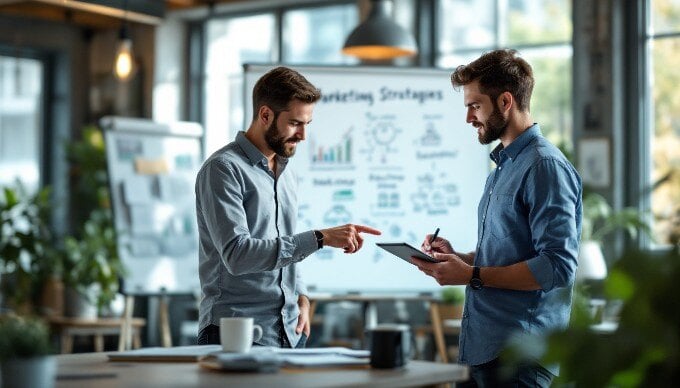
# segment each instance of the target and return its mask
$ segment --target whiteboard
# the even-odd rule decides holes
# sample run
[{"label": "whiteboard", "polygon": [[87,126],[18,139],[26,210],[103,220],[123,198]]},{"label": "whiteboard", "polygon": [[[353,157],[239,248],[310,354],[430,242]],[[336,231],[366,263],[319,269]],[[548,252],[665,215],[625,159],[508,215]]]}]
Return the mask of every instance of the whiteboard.
[{"label": "whiteboard", "polygon": [[171,293],[195,293],[199,287],[198,264],[198,237],[195,204],[194,184],[196,175],[203,161],[201,144],[202,128],[197,123],[185,123],[161,124],[148,120],[117,117],[106,117],[101,120],[105,135],[108,172],[119,256],[127,271],[123,284],[125,293],[142,294],[166,292]]},{"label": "whiteboard", "polygon": [[[426,292],[438,289],[439,285],[412,265],[377,247],[375,242],[404,242],[419,247],[426,235],[441,227],[440,236],[449,239],[456,251],[474,251],[477,238],[477,207],[489,169],[489,147],[480,145],[475,129],[465,122],[466,113],[462,93],[452,90],[449,72],[435,69],[400,69],[380,67],[314,67],[296,66],[297,70],[322,91],[323,97],[315,106],[312,123],[308,126],[306,137],[289,163],[299,177],[297,232],[352,223],[364,224],[381,229],[382,236],[366,235],[363,249],[349,256],[338,249],[324,248],[298,264],[307,285],[320,292]],[[274,65],[245,65],[244,72],[245,129],[249,125],[252,114],[252,89],[257,79]]]}]

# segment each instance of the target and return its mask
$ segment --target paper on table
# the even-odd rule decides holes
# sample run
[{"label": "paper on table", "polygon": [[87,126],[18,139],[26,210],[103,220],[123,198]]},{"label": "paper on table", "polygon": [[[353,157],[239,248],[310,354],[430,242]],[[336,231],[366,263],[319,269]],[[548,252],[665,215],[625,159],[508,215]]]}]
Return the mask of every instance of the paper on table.
[{"label": "paper on table", "polygon": [[305,348],[298,349],[284,348],[264,347],[262,348],[254,348],[254,350],[259,351],[259,349],[267,349],[275,353],[285,355],[297,355],[301,356],[314,355],[336,355],[359,358],[370,357],[370,350],[355,350],[342,347]]},{"label": "paper on table", "polygon": [[370,351],[366,350],[354,350],[340,347],[322,348],[286,349],[271,347],[253,347],[251,352],[238,354],[232,353],[215,352],[201,359],[202,365],[212,369],[233,370],[242,370],[246,365],[252,370],[256,370],[256,364],[261,363],[263,367],[276,363],[283,366],[292,367],[314,367],[347,366],[365,365],[369,364]]},{"label": "paper on table", "polygon": [[303,354],[299,355],[287,354],[281,356],[283,364],[286,366],[297,367],[317,367],[338,366],[342,366],[365,365],[369,364],[369,358],[360,358],[351,356],[336,354]]},{"label": "paper on table", "polygon": [[273,352],[281,357],[282,362],[285,366],[298,367],[315,367],[338,366],[366,365],[369,363],[370,351],[366,350],[356,350],[340,347],[328,347],[326,348],[312,348],[294,349],[272,348]]},{"label": "paper on table", "polygon": [[110,361],[180,361],[193,362],[198,361],[200,357],[222,350],[220,345],[196,345],[197,346],[160,347],[152,347],[120,352],[110,353],[107,355]]}]

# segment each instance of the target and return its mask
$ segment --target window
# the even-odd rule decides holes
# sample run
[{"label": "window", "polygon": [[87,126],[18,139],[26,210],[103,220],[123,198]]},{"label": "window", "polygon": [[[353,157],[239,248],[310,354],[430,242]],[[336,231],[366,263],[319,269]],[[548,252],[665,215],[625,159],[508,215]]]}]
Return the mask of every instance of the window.
[{"label": "window", "polygon": [[41,180],[40,169],[41,141],[42,137],[43,65],[40,60],[0,56],[0,185],[13,185],[18,178],[30,192],[37,191]]},{"label": "window", "polygon": [[656,244],[665,245],[670,243],[671,224],[673,217],[680,217],[680,163],[680,96],[677,91],[677,85],[680,85],[680,74],[677,70],[677,65],[680,61],[680,0],[650,0],[648,10],[649,19],[646,39],[648,60],[647,86],[648,90],[649,121],[650,147],[649,151],[650,167],[648,185],[652,186],[664,178],[666,180],[651,192],[651,209],[654,217],[652,234]]},{"label": "window", "polygon": [[244,96],[242,77],[243,63],[281,63],[293,65],[334,65],[356,63],[354,59],[343,56],[340,52],[346,37],[358,23],[358,10],[354,1],[349,1],[345,4],[339,4],[318,6],[308,5],[301,7],[272,8],[257,14],[243,15],[225,15],[211,19],[205,23],[205,60],[204,71],[205,77],[203,87],[205,92],[203,116],[206,135],[206,151],[208,155],[233,139],[237,132],[245,129],[243,124],[250,121],[244,115]]},{"label": "window", "polygon": [[358,18],[358,11],[355,5],[337,5],[319,8],[309,8],[284,12],[283,23],[283,41],[282,58],[284,63],[295,64],[353,64],[359,62],[355,59],[345,56],[340,52],[346,38],[357,24]]},{"label": "window", "polygon": [[242,67],[243,63],[268,63],[275,62],[275,17],[273,13],[218,19],[208,21],[206,27],[205,94],[205,112],[206,154],[210,154],[231,140],[236,132],[243,129],[244,116],[243,101]]},{"label": "window", "polygon": [[516,49],[532,65],[536,82],[531,103],[532,116],[540,125],[545,136],[555,143],[568,145],[572,144],[572,84],[571,80],[572,42],[571,1],[567,0],[440,0],[438,4],[438,18],[437,66],[451,68],[472,61],[484,52],[498,48],[505,47]]}]

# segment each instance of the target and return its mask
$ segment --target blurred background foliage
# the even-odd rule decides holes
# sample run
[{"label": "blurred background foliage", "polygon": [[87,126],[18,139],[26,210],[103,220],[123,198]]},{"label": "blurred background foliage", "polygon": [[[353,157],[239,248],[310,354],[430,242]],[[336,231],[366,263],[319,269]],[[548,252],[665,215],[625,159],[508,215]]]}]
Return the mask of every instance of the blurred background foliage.
[{"label": "blurred background foliage", "polygon": [[125,271],[117,251],[110,198],[105,145],[102,130],[95,126],[88,126],[83,129],[81,139],[66,143],[67,157],[70,164],[70,173],[72,181],[72,203],[74,230],[73,236],[68,236],[64,238],[65,270],[64,282],[86,297],[90,285],[96,283],[100,285],[100,294],[97,298],[97,302],[100,307],[112,301],[119,288],[119,279],[124,275]]},{"label": "blurred background foliage", "polygon": [[547,337],[513,342],[503,357],[511,364],[528,358],[539,358],[546,364],[559,363],[562,371],[555,382],[555,386],[598,387],[680,387],[680,301],[677,290],[677,285],[680,278],[680,243],[675,239],[673,249],[660,253],[629,251],[613,265],[604,285],[605,295],[608,301],[623,301],[623,306],[617,318],[618,326],[615,331],[605,332],[594,330],[593,324],[598,323],[589,309],[587,294],[577,288],[574,301],[570,326],[566,331],[553,334]]}]

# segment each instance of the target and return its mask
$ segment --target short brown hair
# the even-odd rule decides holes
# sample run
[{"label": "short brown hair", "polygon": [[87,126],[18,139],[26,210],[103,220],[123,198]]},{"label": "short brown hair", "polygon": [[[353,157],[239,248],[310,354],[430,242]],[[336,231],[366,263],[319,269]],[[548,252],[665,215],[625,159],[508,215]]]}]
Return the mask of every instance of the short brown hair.
[{"label": "short brown hair", "polygon": [[255,85],[253,91],[253,120],[257,117],[258,112],[261,107],[265,105],[272,109],[276,115],[277,114],[287,109],[291,101],[295,100],[299,100],[306,103],[316,103],[321,97],[321,92],[303,76],[296,71],[286,67],[278,67],[269,71],[260,78]]},{"label": "short brown hair", "polygon": [[510,92],[516,101],[519,111],[529,111],[531,96],[534,84],[533,72],[531,66],[523,59],[517,55],[517,51],[512,49],[500,49],[486,53],[471,63],[457,67],[450,77],[454,89],[479,79],[480,92],[489,96],[494,101],[505,91]]}]

